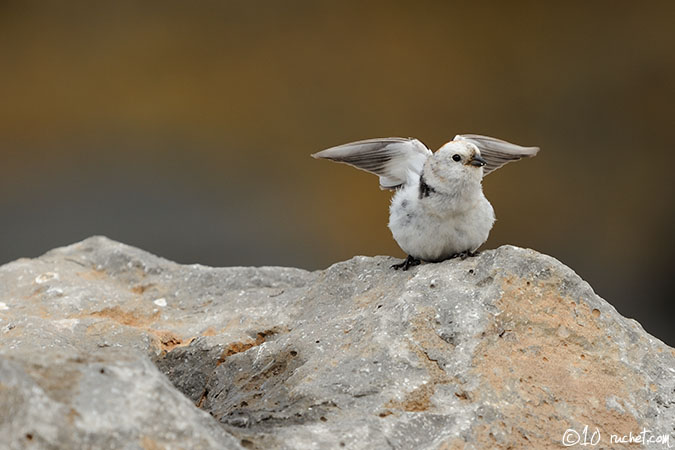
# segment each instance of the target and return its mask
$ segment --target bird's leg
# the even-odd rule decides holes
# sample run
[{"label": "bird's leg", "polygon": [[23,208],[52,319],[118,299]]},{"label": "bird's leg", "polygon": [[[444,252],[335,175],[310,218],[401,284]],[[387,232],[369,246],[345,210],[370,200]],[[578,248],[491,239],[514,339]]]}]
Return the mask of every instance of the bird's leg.
[{"label": "bird's leg", "polygon": [[408,270],[408,268],[414,266],[419,265],[421,261],[420,260],[409,255],[408,255],[405,260],[401,263],[392,265],[391,268],[395,269],[396,270],[401,269],[404,271]]},{"label": "bird's leg", "polygon": [[462,260],[464,260],[468,257],[472,257],[477,256],[481,253],[479,251],[475,251],[473,252],[468,250],[466,251],[465,251],[453,254],[449,259],[453,259],[458,257]]}]

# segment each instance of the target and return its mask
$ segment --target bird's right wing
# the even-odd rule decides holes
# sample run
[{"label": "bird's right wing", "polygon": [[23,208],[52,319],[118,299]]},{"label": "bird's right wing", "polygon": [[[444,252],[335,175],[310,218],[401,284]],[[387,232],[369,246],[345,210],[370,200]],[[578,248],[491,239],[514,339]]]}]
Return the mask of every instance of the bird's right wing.
[{"label": "bird's right wing", "polygon": [[364,140],[333,147],[311,155],[315,158],[327,159],[348,164],[352,166],[379,176],[381,189],[394,189],[406,183],[411,176],[421,174],[425,160],[433,154],[423,143],[416,139],[391,137]]},{"label": "bird's right wing", "polygon": [[539,147],[525,147],[492,137],[472,134],[456,135],[455,140],[459,140],[472,143],[478,147],[481,155],[487,163],[484,167],[484,176],[485,176],[497,169],[510,162],[519,160],[525,157],[533,157],[539,152]]}]

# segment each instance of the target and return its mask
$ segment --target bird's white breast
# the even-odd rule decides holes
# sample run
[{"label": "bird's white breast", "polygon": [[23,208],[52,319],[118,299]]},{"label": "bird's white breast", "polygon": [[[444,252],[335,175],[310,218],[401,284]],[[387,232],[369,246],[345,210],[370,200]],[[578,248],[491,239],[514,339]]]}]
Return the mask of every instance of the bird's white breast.
[{"label": "bird's white breast", "polygon": [[389,227],[394,238],[402,249],[411,256],[427,261],[439,261],[465,251],[474,251],[486,241],[495,219],[493,208],[483,194],[479,184],[475,190],[466,190],[461,196],[432,192],[426,197],[420,195],[419,184],[407,186],[396,193],[391,203]]}]

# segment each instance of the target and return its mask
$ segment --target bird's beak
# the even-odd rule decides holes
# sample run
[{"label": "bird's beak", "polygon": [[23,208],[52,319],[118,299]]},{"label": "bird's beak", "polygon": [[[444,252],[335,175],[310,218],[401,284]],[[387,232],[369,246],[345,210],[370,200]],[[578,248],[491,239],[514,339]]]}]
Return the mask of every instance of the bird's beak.
[{"label": "bird's beak", "polygon": [[480,155],[476,154],[474,154],[472,158],[469,162],[472,166],[481,167],[486,165],[487,163]]}]

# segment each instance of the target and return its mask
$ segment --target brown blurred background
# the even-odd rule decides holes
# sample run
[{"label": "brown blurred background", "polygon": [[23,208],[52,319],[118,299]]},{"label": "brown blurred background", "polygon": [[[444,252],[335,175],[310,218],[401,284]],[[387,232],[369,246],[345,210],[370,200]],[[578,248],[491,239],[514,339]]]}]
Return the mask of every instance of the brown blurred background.
[{"label": "brown blurred background", "polygon": [[39,2],[5,1],[0,2],[0,264],[100,233],[180,262],[214,265],[285,265],[317,269],[358,254],[403,256],[386,227],[390,194],[378,190],[376,178],[348,167],[310,159],[311,152],[357,139],[387,136],[418,137],[434,150],[458,133],[481,133],[543,148],[537,158],[508,166],[485,179],[484,188],[499,217],[485,249],[508,243],[532,248],[556,257],[574,269],[623,314],[638,319],[649,332],[675,345],[675,304],[673,300],[673,194],[675,75],[675,2],[332,2],[298,1]]}]

